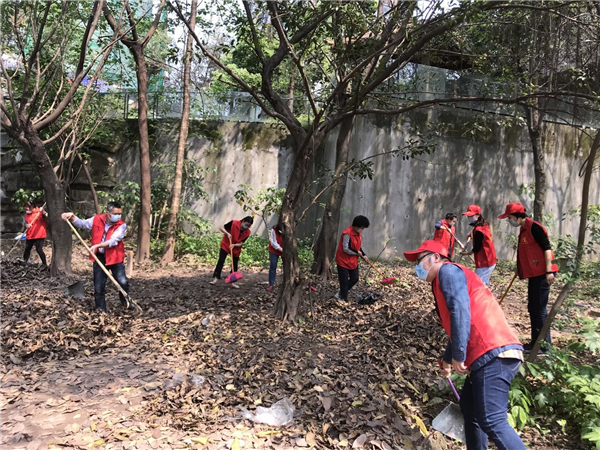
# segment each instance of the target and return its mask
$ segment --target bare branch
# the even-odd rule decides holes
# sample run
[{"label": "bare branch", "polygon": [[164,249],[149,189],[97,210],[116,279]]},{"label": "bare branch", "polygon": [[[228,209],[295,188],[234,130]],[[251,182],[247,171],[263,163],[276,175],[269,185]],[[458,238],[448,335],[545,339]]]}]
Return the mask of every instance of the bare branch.
[{"label": "bare branch", "polygon": [[142,47],[144,47],[149,41],[155,32],[160,22],[160,19],[162,14],[162,10],[165,4],[166,0],[161,0],[161,2],[158,8],[157,12],[155,16],[152,24],[149,30],[144,37],[141,42]]},{"label": "bare branch", "polygon": [[258,38],[254,21],[250,8],[249,4],[247,0],[243,0],[243,3],[251,31],[252,37],[254,44],[254,49],[263,66],[265,62],[265,58]]}]

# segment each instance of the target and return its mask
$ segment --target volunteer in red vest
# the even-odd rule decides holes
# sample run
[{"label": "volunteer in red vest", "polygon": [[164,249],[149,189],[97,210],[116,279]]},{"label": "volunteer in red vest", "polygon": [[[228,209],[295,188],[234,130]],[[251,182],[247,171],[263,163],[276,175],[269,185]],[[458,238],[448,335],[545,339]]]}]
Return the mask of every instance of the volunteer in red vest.
[{"label": "volunteer in red vest", "polygon": [[47,267],[47,263],[46,256],[43,250],[44,241],[47,235],[47,226],[45,218],[48,215],[46,211],[38,207],[34,207],[29,201],[24,206],[25,211],[24,222],[25,220],[26,238],[25,248],[23,256],[23,262],[28,262],[30,257],[31,250],[35,246],[36,251],[43,265]]},{"label": "volunteer in red vest", "polygon": [[[531,343],[525,345],[525,350],[531,350],[539,335],[547,316],[547,306],[550,288],[554,281],[558,267],[554,262],[554,256],[547,232],[542,225],[528,217],[525,207],[519,203],[511,203],[506,206],[505,213],[497,217],[501,219],[508,218],[509,225],[520,228],[517,253],[517,273],[520,279],[528,279],[528,309],[531,325]],[[546,339],[547,343],[552,344],[549,330]],[[541,352],[547,351],[547,347],[542,345]]]},{"label": "volunteer in red vest", "polygon": [[488,223],[481,213],[481,208],[477,205],[470,205],[462,215],[467,217],[469,224],[473,229],[469,234],[469,239],[473,241],[472,251],[464,251],[460,254],[467,255],[474,255],[475,265],[476,269],[475,272],[488,287],[489,285],[490,276],[496,266],[497,259],[491,231]]},{"label": "volunteer in red vest", "polygon": [[[91,250],[94,251],[99,260],[110,272],[125,292],[129,293],[129,283],[123,261],[125,253],[123,240],[127,229],[125,222],[121,219],[122,211],[121,205],[115,201],[107,203],[107,214],[97,214],[90,218],[84,220],[76,217],[73,213],[68,212],[61,215],[62,220],[70,220],[75,227],[91,230]],[[105,288],[108,277],[90,254],[90,260],[94,261],[93,267],[94,285],[95,308],[106,313]],[[119,291],[119,299],[124,307],[127,303],[123,295]]]},{"label": "volunteer in red vest", "polygon": [[436,230],[434,234],[433,240],[437,241],[441,243],[448,249],[448,253],[451,259],[454,253],[455,239],[455,227],[457,220],[456,214],[452,213],[447,213],[444,219],[438,221],[435,225]]},{"label": "volunteer in red vest", "polygon": [[[243,245],[251,233],[250,227],[253,223],[253,219],[250,215],[240,220],[233,220],[220,227],[220,231],[224,233],[220,247],[219,259],[213,274],[213,279],[210,284],[216,284],[221,277],[221,273],[225,262],[228,255],[233,254],[233,265],[234,271],[238,271],[238,264]],[[236,289],[240,287],[234,282],[229,285]]]},{"label": "volunteer in red vest", "polygon": [[509,326],[501,308],[491,292],[474,272],[462,265],[451,263],[445,246],[436,241],[427,240],[416,250],[403,253],[406,259],[417,264],[415,270],[419,278],[431,283],[437,312],[442,325],[449,338],[449,343],[444,354],[440,369],[443,377],[450,377],[452,369],[462,375],[467,375],[460,399],[460,406],[465,422],[466,445],[468,450],[486,450],[488,438],[493,441],[499,450],[525,450],[525,446],[519,436],[507,421],[508,397],[511,381],[517,373],[523,358],[523,348],[516,334]]},{"label": "volunteer in red vest", "polygon": [[341,235],[336,254],[336,262],[338,270],[338,277],[340,285],[340,290],[335,297],[347,302],[348,291],[359,281],[358,261],[360,256],[367,259],[365,254],[362,249],[362,233],[370,224],[368,218],[360,215],[354,218],[352,225],[345,229]]},{"label": "volunteer in red vest", "polygon": [[283,253],[283,236],[279,224],[277,224],[270,230],[269,237],[269,247],[268,247],[270,263],[269,272],[269,285],[267,289],[269,291],[273,291],[276,279],[276,274],[278,262]]}]

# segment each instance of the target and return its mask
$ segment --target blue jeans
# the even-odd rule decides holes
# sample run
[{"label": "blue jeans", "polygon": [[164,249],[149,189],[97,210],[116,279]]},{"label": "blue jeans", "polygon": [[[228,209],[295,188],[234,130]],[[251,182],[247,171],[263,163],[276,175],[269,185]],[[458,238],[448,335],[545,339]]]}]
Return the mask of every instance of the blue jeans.
[{"label": "blue jeans", "polygon": [[488,437],[495,443],[499,450],[526,450],[525,446],[516,432],[509,424],[507,419],[508,403],[508,394],[511,382],[517,373],[521,363],[518,359],[497,357],[479,369],[474,371],[467,377],[461,394],[460,407],[464,417],[467,450],[482,450],[487,449]]},{"label": "blue jeans", "polygon": [[493,266],[487,267],[477,268],[476,267],[475,272],[479,277],[485,285],[489,287],[489,283],[491,274],[497,265],[495,263]]},{"label": "blue jeans", "polygon": [[[105,297],[105,287],[108,276],[105,273],[95,261],[93,265],[94,287],[95,308],[107,312]],[[105,267],[112,273],[113,276],[125,292],[129,293],[129,284],[123,262]],[[102,264],[105,264],[105,254],[97,253],[98,258]],[[126,305],[126,301],[123,295],[119,291],[119,297],[122,305]]]},{"label": "blue jeans", "polygon": [[269,285],[274,287],[276,279],[276,274],[279,257],[279,256],[273,253],[269,252],[270,267],[269,268]]}]

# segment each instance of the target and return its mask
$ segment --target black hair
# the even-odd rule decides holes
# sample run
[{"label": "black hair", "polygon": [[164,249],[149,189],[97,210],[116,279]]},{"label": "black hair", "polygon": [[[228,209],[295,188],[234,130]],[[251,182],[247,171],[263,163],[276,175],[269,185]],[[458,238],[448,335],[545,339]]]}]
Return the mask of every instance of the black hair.
[{"label": "black hair", "polygon": [[251,216],[247,216],[245,217],[240,221],[242,222],[246,222],[252,224],[253,224],[254,221],[252,217]]},{"label": "black hair", "polygon": [[528,215],[524,212],[516,212],[516,213],[509,214],[512,215],[518,218],[528,218]]},{"label": "black hair", "polygon": [[452,220],[458,217],[457,216],[457,215],[453,213],[447,213],[445,217],[446,220]]},{"label": "black hair", "polygon": [[121,209],[121,206],[119,202],[115,201],[112,201],[107,204],[107,210],[110,211],[115,208]]},{"label": "black hair", "polygon": [[27,202],[23,204],[24,208],[30,207],[31,209],[33,206],[34,205],[30,202]]},{"label": "black hair", "polygon": [[471,224],[470,225],[474,227],[483,226],[481,225],[489,224],[485,219],[483,215],[481,214],[479,214],[477,221]]},{"label": "black hair", "polygon": [[370,224],[370,223],[367,217],[360,215],[358,216],[357,216],[353,219],[352,226],[359,228],[368,228]]}]

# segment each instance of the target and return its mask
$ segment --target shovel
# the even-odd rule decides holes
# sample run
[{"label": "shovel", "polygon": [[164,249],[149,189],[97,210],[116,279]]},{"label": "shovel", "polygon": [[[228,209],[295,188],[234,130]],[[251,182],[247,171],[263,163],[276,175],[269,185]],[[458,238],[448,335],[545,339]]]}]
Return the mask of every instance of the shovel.
[{"label": "shovel", "polygon": [[[444,226],[442,226],[441,229],[443,229],[449,232],[451,235],[459,245],[463,251],[466,251],[466,248],[462,243],[451,230]],[[472,261],[474,264],[475,262],[475,261],[472,255],[468,255]]]},{"label": "shovel", "polygon": [[84,288],[82,283],[78,281],[78,282],[75,283],[67,287],[67,291],[66,294],[71,295],[78,299],[83,299],[85,296]]},{"label": "shovel", "polygon": [[233,283],[243,278],[243,277],[242,273],[234,271],[233,254],[232,247],[232,241],[230,238],[230,247],[231,269],[231,274],[226,278],[225,283],[228,284]]},{"label": "shovel", "polygon": [[72,224],[70,220],[66,220],[66,222],[84,246],[95,261],[119,291],[125,298],[127,310],[132,306],[133,306],[138,314],[142,314],[142,309],[129,295],[120,285],[113,276],[90,248],[80,235]]},{"label": "shovel", "polygon": [[369,264],[382,278],[380,282],[381,284],[386,285],[390,285],[395,283],[399,280],[398,279],[393,277],[384,277],[383,273],[376,268],[370,261],[363,256],[361,254],[361,258]]},{"label": "shovel", "polygon": [[[466,439],[464,427],[464,419],[460,407],[456,404],[450,403],[440,414],[433,419],[432,427],[436,430],[451,438],[462,442],[466,442]],[[458,401],[460,401],[460,397],[454,385],[449,377],[446,379],[453,391]],[[440,360],[438,364],[442,364]]]}]

